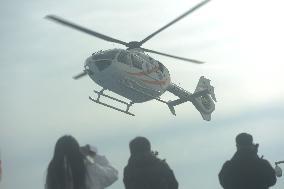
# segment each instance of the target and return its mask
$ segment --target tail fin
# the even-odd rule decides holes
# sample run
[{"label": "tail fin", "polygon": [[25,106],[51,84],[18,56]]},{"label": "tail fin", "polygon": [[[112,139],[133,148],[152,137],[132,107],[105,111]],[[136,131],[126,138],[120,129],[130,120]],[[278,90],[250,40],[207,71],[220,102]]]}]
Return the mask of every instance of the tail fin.
[{"label": "tail fin", "polygon": [[[194,93],[193,94],[193,98],[191,101],[193,104],[201,114],[204,120],[210,121],[211,119],[211,114],[215,109],[215,105],[213,101],[213,99],[216,103],[216,99],[214,91],[214,87],[210,85],[210,80],[205,78],[203,75],[202,77],[200,77],[198,84]],[[200,94],[202,95],[198,94],[203,92],[203,91],[207,91],[207,93],[205,94]]]},{"label": "tail fin", "polygon": [[175,111],[174,106],[181,104],[190,100],[193,104],[201,114],[204,120],[210,121],[211,119],[211,114],[215,109],[215,105],[213,101],[213,100],[216,101],[216,98],[214,92],[214,87],[210,85],[210,80],[202,76],[199,80],[198,84],[194,93],[192,94],[178,86],[172,83],[168,88],[167,90],[175,95],[179,97],[179,99],[172,101],[167,102],[167,104],[170,110],[173,115],[176,115]]}]

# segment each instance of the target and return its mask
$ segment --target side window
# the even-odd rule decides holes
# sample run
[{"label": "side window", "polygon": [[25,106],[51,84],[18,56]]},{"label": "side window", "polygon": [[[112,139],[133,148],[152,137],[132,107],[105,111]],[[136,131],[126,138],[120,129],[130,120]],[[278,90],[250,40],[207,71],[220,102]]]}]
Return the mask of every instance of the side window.
[{"label": "side window", "polygon": [[150,72],[149,71],[151,70],[151,65],[150,67],[149,63],[146,62],[145,64],[146,66],[146,71]]},{"label": "side window", "polygon": [[142,70],[142,63],[143,63],[141,59],[140,61],[140,58],[135,55],[131,55],[131,58],[133,66],[137,68]]}]

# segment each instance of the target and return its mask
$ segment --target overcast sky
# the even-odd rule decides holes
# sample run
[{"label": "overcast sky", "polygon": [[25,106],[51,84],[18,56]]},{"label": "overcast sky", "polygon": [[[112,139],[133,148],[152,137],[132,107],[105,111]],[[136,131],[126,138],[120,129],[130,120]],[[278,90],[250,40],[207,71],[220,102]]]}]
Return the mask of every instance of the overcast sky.
[{"label": "overcast sky", "polygon": [[[97,145],[100,153],[105,155],[120,172],[119,179],[110,189],[123,189],[122,171],[129,157],[128,142],[138,135],[147,137],[151,140],[153,149],[159,151],[160,157],[165,158],[175,173],[180,185],[180,189],[197,188],[206,189],[221,189],[217,176],[224,161],[229,160],[235,151],[234,137],[241,132],[250,132],[254,137],[255,142],[260,143],[259,154],[270,161],[273,166],[275,161],[284,160],[283,125],[284,121],[283,48],[284,41],[283,10],[284,3],[280,0],[261,1],[253,0],[214,0],[145,43],[143,47],[176,55],[206,61],[205,65],[196,65],[156,55],[150,55],[160,61],[169,69],[172,81],[189,91],[194,91],[200,75],[211,79],[217,98],[216,109],[212,116],[211,122],[205,122],[191,103],[182,104],[176,108],[177,117],[172,116],[166,105],[153,101],[135,105],[130,109],[136,116],[132,117],[93,103],[88,98],[94,89],[101,89],[88,77],[75,81],[71,77],[82,71],[85,59],[94,52],[104,49],[121,48],[125,47],[98,39],[44,19],[47,14],[54,14],[99,32],[127,42],[135,40],[139,41],[166,24],[199,2],[195,0],[152,0],[131,0],[78,1],[72,0],[52,1],[21,1],[17,0],[1,1],[0,8],[0,52],[0,144],[3,166],[3,176],[0,189],[26,188],[35,189],[43,188],[47,166],[52,156],[56,139],[65,134],[71,134],[83,145],[87,143]],[[284,179],[280,177],[274,189],[284,188]],[[165,99],[175,98],[171,95],[164,94]]]}]

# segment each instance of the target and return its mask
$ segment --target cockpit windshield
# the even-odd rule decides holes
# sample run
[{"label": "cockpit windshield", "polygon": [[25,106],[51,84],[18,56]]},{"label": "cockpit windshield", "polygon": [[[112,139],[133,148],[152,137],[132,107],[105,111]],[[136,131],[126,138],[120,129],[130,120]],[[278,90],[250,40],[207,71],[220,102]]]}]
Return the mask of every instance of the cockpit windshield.
[{"label": "cockpit windshield", "polygon": [[118,57],[118,61],[123,63],[126,62],[127,62],[127,53],[125,51],[121,51],[119,56]]},{"label": "cockpit windshield", "polygon": [[122,50],[118,56],[117,59],[119,62],[129,65],[131,64],[129,56],[127,52],[127,51]]},{"label": "cockpit windshield", "polygon": [[110,60],[114,59],[116,55],[119,51],[115,50],[109,50],[107,51],[100,51],[96,53],[94,53],[92,54],[92,58],[93,60],[106,59]]},{"label": "cockpit windshield", "polygon": [[99,60],[95,62],[96,65],[100,72],[101,71],[102,71],[111,65],[112,61],[111,63],[111,60]]}]

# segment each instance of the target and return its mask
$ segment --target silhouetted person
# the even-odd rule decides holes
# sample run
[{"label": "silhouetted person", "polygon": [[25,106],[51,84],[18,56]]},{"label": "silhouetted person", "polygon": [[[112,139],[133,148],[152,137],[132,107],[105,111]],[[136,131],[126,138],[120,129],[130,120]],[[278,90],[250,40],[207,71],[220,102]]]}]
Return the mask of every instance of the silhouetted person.
[{"label": "silhouetted person", "polygon": [[79,145],[75,138],[69,135],[65,135],[58,139],[55,146],[54,155],[52,159],[49,164],[47,172],[45,188],[48,189],[102,189],[110,185],[117,180],[117,176],[118,172],[114,168],[110,166],[103,166],[96,163],[95,154],[91,149],[86,147],[82,150]]},{"label": "silhouetted person", "polygon": [[219,174],[219,180],[224,189],[267,189],[272,186],[276,183],[276,178],[274,170],[268,161],[258,157],[257,153],[258,151],[258,144],[253,144],[253,138],[250,134],[244,133],[240,133],[242,134],[237,135],[236,139],[237,151],[234,155],[230,161],[225,162]]},{"label": "silhouetted person", "polygon": [[127,165],[124,169],[124,176],[123,181],[126,189],[178,189],[178,183],[175,177],[173,172],[165,161],[157,158],[157,152],[155,153],[151,151],[151,146],[149,141],[144,137],[136,137],[129,144],[131,156],[130,157]]}]

